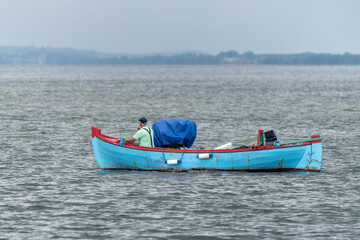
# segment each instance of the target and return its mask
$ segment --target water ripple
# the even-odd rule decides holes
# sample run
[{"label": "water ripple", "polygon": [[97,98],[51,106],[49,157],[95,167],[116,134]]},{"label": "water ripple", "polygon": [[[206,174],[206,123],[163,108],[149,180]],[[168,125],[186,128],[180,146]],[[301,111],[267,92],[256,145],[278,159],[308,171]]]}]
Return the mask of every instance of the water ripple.
[{"label": "water ripple", "polygon": [[[123,66],[4,67],[0,68],[0,131],[2,137],[0,171],[0,226],[1,238],[8,239],[262,239],[355,239],[360,235],[359,164],[358,138],[360,79],[359,67],[261,66]],[[116,137],[133,136],[139,116],[146,116],[152,123],[162,118],[179,117],[194,120],[198,127],[198,137],[193,147],[214,147],[226,142],[253,136],[259,128],[274,129],[283,142],[307,138],[317,133],[324,137],[324,162],[321,174],[297,173],[249,173],[209,172],[171,173],[116,171],[99,171],[92,152],[90,126],[94,125],[102,129],[104,133]]]}]

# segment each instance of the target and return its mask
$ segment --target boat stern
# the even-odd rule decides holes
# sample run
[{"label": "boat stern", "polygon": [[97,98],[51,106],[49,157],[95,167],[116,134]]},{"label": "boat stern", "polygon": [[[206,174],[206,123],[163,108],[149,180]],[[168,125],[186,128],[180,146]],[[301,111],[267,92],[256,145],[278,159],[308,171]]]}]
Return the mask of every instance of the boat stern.
[{"label": "boat stern", "polygon": [[320,135],[315,135],[310,138],[315,140],[307,143],[311,143],[306,154],[303,159],[300,163],[297,168],[300,169],[304,169],[305,171],[314,172],[321,172],[323,154],[322,145],[322,138],[320,138]]},{"label": "boat stern", "polygon": [[320,142],[321,143],[316,143],[312,144],[310,156],[309,161],[306,167],[306,170],[309,171],[317,171],[319,172],[321,170],[323,154],[322,149],[322,143]]}]

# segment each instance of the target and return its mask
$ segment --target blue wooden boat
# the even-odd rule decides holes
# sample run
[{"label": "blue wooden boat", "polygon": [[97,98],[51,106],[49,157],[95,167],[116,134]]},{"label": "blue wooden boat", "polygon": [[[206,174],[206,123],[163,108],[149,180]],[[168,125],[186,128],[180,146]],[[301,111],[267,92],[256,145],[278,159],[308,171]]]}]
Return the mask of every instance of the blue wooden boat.
[{"label": "blue wooden boat", "polygon": [[173,172],[184,172],[198,170],[235,171],[260,172],[276,172],[299,171],[320,172],[322,163],[322,138],[318,135],[314,135],[310,139],[299,141],[266,146],[262,143],[263,131],[259,129],[257,137],[257,144],[248,147],[235,149],[202,150],[184,149],[154,148],[150,148],[127,144],[121,146],[119,139],[101,134],[101,130],[92,126],[92,141],[95,158],[99,166],[102,170],[127,170],[150,171]]}]

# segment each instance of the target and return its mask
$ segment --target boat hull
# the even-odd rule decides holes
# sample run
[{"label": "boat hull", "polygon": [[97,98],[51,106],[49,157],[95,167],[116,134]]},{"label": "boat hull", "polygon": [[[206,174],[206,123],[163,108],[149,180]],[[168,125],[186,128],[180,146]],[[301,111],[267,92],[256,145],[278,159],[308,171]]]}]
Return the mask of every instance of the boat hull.
[{"label": "boat hull", "polygon": [[[238,171],[261,172],[304,171],[320,172],[322,163],[322,146],[321,141],[315,141],[300,145],[282,146],[278,148],[273,146],[260,148],[232,150],[179,150],[152,148],[146,148],[128,145],[121,146],[114,138],[110,140],[99,135],[93,137],[92,141],[95,157],[100,168],[104,170],[130,170],[153,171],[169,171],[182,172],[196,170]],[[205,154],[208,153],[210,157],[205,159],[200,159],[198,154]],[[179,164],[171,165],[166,163],[170,160],[178,160]]]}]

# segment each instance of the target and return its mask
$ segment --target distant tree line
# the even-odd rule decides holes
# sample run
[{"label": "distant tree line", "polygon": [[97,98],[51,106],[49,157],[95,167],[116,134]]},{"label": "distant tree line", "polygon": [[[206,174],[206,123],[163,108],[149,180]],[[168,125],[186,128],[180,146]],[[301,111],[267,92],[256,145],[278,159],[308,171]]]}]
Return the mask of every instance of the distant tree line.
[{"label": "distant tree line", "polygon": [[0,47],[0,64],[3,65],[93,65],[210,65],[233,64],[248,64],[271,65],[360,65],[360,55],[354,55],[349,53],[341,54],[322,54],[312,53],[286,54],[255,54],[251,51],[240,54],[235,51],[221,52],[216,55],[189,52],[185,53],[171,54],[136,55],[107,54],[94,51],[87,51],[64,48],[48,48],[26,47]]}]

